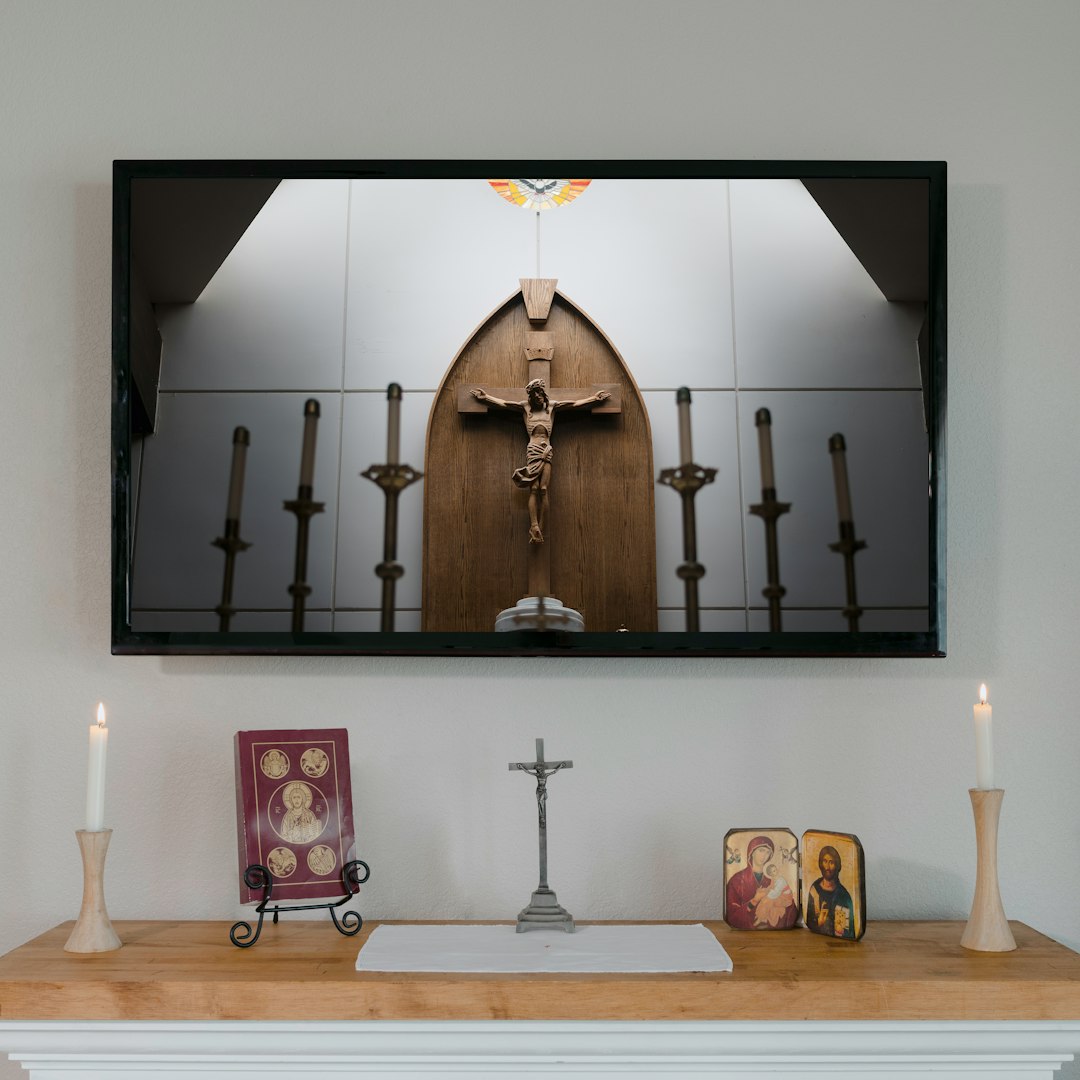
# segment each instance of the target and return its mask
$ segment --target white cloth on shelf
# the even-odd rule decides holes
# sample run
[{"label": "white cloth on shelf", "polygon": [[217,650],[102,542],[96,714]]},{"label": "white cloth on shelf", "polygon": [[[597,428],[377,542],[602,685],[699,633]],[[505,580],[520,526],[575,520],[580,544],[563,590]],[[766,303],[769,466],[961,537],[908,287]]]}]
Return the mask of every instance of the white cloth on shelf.
[{"label": "white cloth on shelf", "polygon": [[695,972],[730,972],[733,965],[730,957],[709,929],[700,924],[580,925],[572,935],[560,929],[543,929],[517,933],[514,925],[379,925],[360,950],[356,965],[357,971],[408,972],[565,973],[584,972],[628,973]]}]

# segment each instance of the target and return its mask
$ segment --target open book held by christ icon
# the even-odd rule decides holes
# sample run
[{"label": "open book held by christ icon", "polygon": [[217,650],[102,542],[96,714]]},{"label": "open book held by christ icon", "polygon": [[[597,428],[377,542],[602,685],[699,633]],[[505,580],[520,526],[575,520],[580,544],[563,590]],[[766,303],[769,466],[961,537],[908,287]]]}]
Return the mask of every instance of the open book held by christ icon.
[{"label": "open book held by christ icon", "polygon": [[518,915],[516,929],[518,933],[533,929],[546,928],[562,929],[573,934],[576,928],[573,917],[559,904],[554,890],[547,883],[547,781],[555,773],[563,769],[574,767],[571,760],[544,761],[544,740],[537,738],[536,743],[536,760],[532,762],[512,762],[508,764],[509,771],[522,771],[537,778],[536,794],[539,829],[539,885],[532,895],[530,903]]}]

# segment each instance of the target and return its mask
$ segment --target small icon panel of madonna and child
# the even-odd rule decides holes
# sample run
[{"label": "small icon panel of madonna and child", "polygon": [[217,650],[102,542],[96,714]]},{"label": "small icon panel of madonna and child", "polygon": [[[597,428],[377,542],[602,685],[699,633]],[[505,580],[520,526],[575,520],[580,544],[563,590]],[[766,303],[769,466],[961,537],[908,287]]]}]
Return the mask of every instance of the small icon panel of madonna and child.
[{"label": "small icon panel of madonna and child", "polygon": [[269,801],[269,820],[276,834],[287,843],[298,844],[307,844],[317,839],[326,827],[328,815],[328,803],[317,788],[303,781],[293,781],[283,785],[274,792]]},{"label": "small icon panel of madonna and child", "polygon": [[725,852],[724,870],[725,888],[724,919],[732,928],[751,930],[778,930],[794,928],[800,913],[798,896],[799,884],[798,840],[792,832],[781,829],[763,830],[730,830],[724,838]]}]

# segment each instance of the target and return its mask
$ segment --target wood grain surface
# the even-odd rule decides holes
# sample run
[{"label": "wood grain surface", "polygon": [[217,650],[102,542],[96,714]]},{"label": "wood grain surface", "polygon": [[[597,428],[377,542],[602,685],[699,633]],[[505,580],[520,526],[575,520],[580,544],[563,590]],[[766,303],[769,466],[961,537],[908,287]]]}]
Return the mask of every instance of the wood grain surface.
[{"label": "wood grain surface", "polygon": [[975,819],[977,852],[977,872],[976,885],[971,914],[960,942],[966,949],[989,952],[1008,952],[1016,948],[1000,897],[997,863],[999,814],[1004,794],[1004,789],[969,789]]},{"label": "wood grain surface", "polygon": [[530,322],[543,323],[548,319],[551,305],[556,289],[557,279],[533,279],[519,279],[522,291],[522,295]]},{"label": "wood grain surface", "polygon": [[367,924],[356,939],[339,935],[328,921],[283,921],[265,926],[261,940],[248,951],[231,946],[225,922],[119,922],[115,926],[125,947],[114,953],[74,955],[62,951],[72,923],[57,927],[0,959],[0,1020],[112,1019],[133,1020],[491,1020],[1073,1020],[1080,1018],[1080,956],[1019,922],[1011,925],[1019,949],[1007,954],[980,954],[960,947],[963,922],[871,922],[861,943],[835,941],[801,930],[781,932],[734,931],[722,923],[705,922],[734,959],[732,974],[509,975],[357,973],[355,956],[376,923]]},{"label": "wood grain surface", "polygon": [[80,829],[75,831],[82,859],[83,875],[83,891],[81,908],[72,932],[64,947],[66,951],[74,953],[95,953],[109,951],[120,948],[121,944],[111,924],[106,907],[104,888],[104,869],[106,856],[112,833],[111,829],[89,831]]},{"label": "wood grain surface", "polygon": [[[550,505],[545,534],[550,554],[551,594],[584,615],[586,631],[614,632],[624,625],[631,631],[656,631],[654,476],[649,422],[641,394],[620,356],[595,325],[557,291],[542,331],[555,343],[549,383],[557,387],[616,387],[620,412],[606,415],[603,406],[587,412],[559,411],[554,422]],[[516,487],[510,477],[525,462],[528,439],[521,414],[487,409],[475,415],[457,411],[460,387],[524,387],[530,376],[525,344],[537,328],[529,322],[520,292],[495,311],[468,340],[450,366],[436,396],[429,419],[425,462],[422,630],[446,632],[492,632],[497,614],[529,594],[529,529],[528,492]]]}]

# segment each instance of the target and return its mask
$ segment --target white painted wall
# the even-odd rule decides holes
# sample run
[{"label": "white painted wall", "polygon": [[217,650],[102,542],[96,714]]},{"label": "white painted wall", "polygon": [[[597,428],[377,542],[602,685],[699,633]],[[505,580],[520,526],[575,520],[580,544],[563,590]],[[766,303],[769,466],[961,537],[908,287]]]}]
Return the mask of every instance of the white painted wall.
[{"label": "white painted wall", "polygon": [[[5,377],[0,438],[8,503],[1,522],[4,791],[10,814],[2,845],[0,945],[13,946],[77,911],[75,828],[82,814],[85,729],[98,697],[111,705],[109,905],[114,917],[232,917],[236,911],[230,736],[239,727],[340,723],[350,727],[361,851],[374,868],[362,908],[371,917],[512,916],[534,885],[532,793],[504,768],[541,734],[576,766],[552,783],[552,883],[576,917],[718,916],[723,831],[752,822],[854,830],[867,846],[870,918],[966,915],[973,887],[974,853],[966,787],[974,780],[971,705],[980,678],[992,687],[1000,782],[1007,788],[1001,839],[1002,894],[1009,914],[1080,946],[1080,787],[1076,782],[1080,740],[1073,671],[1079,643],[1075,426],[1080,147],[1074,135],[1080,7],[1068,0],[1020,6],[1003,0],[641,3],[556,3],[549,21],[498,3],[46,3],[5,3],[0,65],[4,152],[0,157],[0,355]],[[115,157],[354,157],[365,156],[944,158],[950,162],[949,657],[945,661],[190,659],[109,657],[109,334],[110,160]],[[531,76],[545,92],[522,94]]]}]

